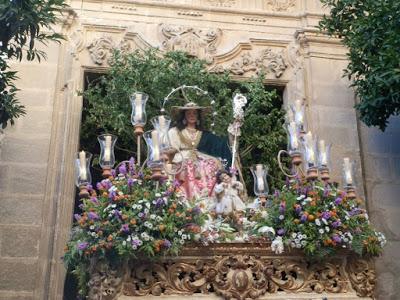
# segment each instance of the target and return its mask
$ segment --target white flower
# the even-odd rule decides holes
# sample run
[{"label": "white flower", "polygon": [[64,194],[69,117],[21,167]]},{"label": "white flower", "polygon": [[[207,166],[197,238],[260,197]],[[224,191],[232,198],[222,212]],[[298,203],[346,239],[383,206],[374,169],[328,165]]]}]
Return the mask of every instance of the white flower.
[{"label": "white flower", "polygon": [[292,243],[290,244],[292,248],[295,248],[296,244],[294,242],[290,242]]},{"label": "white flower", "polygon": [[317,219],[316,218],[315,223],[317,226],[321,226],[321,223],[319,219]]},{"label": "white flower", "polygon": [[322,234],[324,233],[324,229],[320,228],[322,229],[319,229],[319,233]]},{"label": "white flower", "polygon": [[150,207],[150,203],[148,202],[146,202],[145,205],[149,210]]},{"label": "white flower", "polygon": [[137,246],[136,245],[132,245],[132,249],[136,250],[137,248]]},{"label": "white flower", "polygon": [[132,206],[132,210],[133,208],[135,210],[137,207],[136,203],[135,205],[134,203]]},{"label": "white flower", "polygon": [[271,227],[267,226],[263,226],[259,228],[258,231],[259,233],[264,234],[272,233],[272,235],[275,235],[275,230]]},{"label": "white flower", "polygon": [[303,206],[306,205],[306,201],[302,201],[301,203]]},{"label": "white flower", "polygon": [[300,248],[299,249],[302,247],[301,244],[296,244],[296,248]]},{"label": "white flower", "polygon": [[280,215],[279,218],[281,220],[285,219],[284,218],[284,215]]},{"label": "white flower", "polygon": [[141,210],[142,209],[142,205],[138,204],[137,207],[138,210]]},{"label": "white flower", "polygon": [[140,247],[143,243],[140,239],[138,242],[138,243]]},{"label": "white flower", "polygon": [[182,234],[181,238],[184,240],[187,239],[187,235],[186,234]]},{"label": "white flower", "polygon": [[91,232],[91,236],[95,237],[96,235],[96,233],[95,232]]},{"label": "white flower", "polygon": [[128,236],[126,240],[129,242],[131,241],[131,236]]},{"label": "white flower", "polygon": [[295,233],[292,233],[292,237],[294,240],[297,236],[297,233],[293,232]]},{"label": "white flower", "polygon": [[161,194],[160,193],[156,193],[155,196],[156,197],[161,197]]},{"label": "white flower", "polygon": [[182,235],[182,231],[180,229],[178,232],[179,237],[180,236]]},{"label": "white flower", "polygon": [[295,244],[297,244],[301,241],[298,239],[296,239],[294,240]]},{"label": "white flower", "polygon": [[327,226],[326,225],[325,230],[326,232],[330,232],[330,228]]},{"label": "white flower", "polygon": [[179,239],[179,243],[183,245],[185,242],[185,241],[181,239],[180,241]]},{"label": "white flower", "polygon": [[307,243],[304,239],[303,241],[302,239],[301,244],[303,247],[306,246]]},{"label": "white flower", "polygon": [[146,208],[144,211],[145,214],[148,214],[149,213],[149,209]]},{"label": "white flower", "polygon": [[271,245],[271,250],[275,252],[276,254],[280,254],[284,252],[284,246],[282,241],[282,237],[278,236],[273,240],[273,241]]},{"label": "white flower", "polygon": [[150,219],[155,220],[156,219],[156,215],[152,214],[150,215]]},{"label": "white flower", "polygon": [[328,225],[328,221],[327,223],[326,219],[322,218],[323,223],[326,225]]},{"label": "white flower", "polygon": [[301,200],[305,198],[305,195],[299,195],[301,196],[297,197],[297,200]]},{"label": "white flower", "polygon": [[264,209],[261,213],[261,217],[265,219],[266,218],[268,217],[268,212],[265,210]]},{"label": "white flower", "polygon": [[303,239],[307,239],[307,235],[305,234],[302,235]]},{"label": "white flower", "polygon": [[127,242],[126,244],[126,241],[123,241],[122,244],[124,246],[126,246]]},{"label": "white flower", "polygon": [[90,228],[90,230],[94,230],[95,229],[94,225],[92,225],[88,228]]},{"label": "white flower", "polygon": [[156,216],[156,219],[159,223],[162,219],[162,217],[158,216]]},{"label": "white flower", "polygon": [[345,241],[343,242],[347,242],[346,243],[350,240],[347,238],[342,239]]}]

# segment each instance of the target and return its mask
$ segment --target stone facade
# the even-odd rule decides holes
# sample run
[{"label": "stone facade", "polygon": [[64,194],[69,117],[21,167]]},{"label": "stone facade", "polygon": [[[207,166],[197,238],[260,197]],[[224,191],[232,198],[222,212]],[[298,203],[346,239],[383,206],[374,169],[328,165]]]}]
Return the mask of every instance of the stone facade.
[{"label": "stone facade", "polygon": [[[266,83],[270,85],[285,86],[284,95],[285,105],[298,98],[306,100],[309,127],[314,133],[334,144],[332,161],[340,161],[342,157],[348,156],[357,161],[358,192],[367,197],[367,205],[374,221],[388,237],[390,242],[383,257],[377,261],[380,282],[379,299],[395,299],[400,286],[397,274],[400,270],[400,264],[390,261],[400,256],[396,250],[400,244],[396,214],[400,209],[396,196],[399,189],[400,148],[394,139],[400,132],[399,120],[393,120],[392,125],[385,134],[366,128],[359,123],[353,107],[356,100],[347,80],[342,77],[342,70],[346,65],[346,51],[337,40],[320,35],[315,27],[323,12],[319,0],[118,0],[71,0],[58,30],[68,38],[60,45],[52,44],[46,49],[48,60],[40,64],[33,62],[16,63],[14,67],[20,72],[17,85],[21,90],[18,96],[27,108],[27,115],[5,130],[0,156],[0,299],[62,299],[65,271],[60,259],[71,225],[74,197],[74,180],[73,159],[78,148],[82,101],[77,92],[83,88],[84,71],[104,72],[111,49],[117,47],[124,51],[156,47],[162,51],[183,50],[208,61],[210,69],[217,73],[228,69],[234,78],[247,79],[262,69],[267,72]],[[333,178],[340,181],[341,163],[334,166]]]}]

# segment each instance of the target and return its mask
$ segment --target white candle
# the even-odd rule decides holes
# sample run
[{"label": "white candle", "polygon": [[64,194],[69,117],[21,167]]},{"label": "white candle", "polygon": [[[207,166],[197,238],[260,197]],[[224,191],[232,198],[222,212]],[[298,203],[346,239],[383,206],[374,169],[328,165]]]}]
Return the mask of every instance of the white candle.
[{"label": "white candle", "polygon": [[142,94],[136,94],[135,103],[135,111],[134,120],[137,124],[138,123],[142,122]]},{"label": "white candle", "polygon": [[352,176],[351,167],[350,159],[346,157],[345,159],[344,157],[344,166],[345,184],[348,185],[353,185],[353,180]]},{"label": "white candle", "polygon": [[166,121],[164,116],[161,115],[159,118],[159,122],[160,130],[163,131],[165,130],[165,125]]},{"label": "white candle", "polygon": [[299,143],[297,133],[297,127],[295,122],[293,120],[289,125],[290,141],[292,150],[297,150],[299,147]]},{"label": "white candle", "polygon": [[308,155],[307,160],[309,164],[311,164],[315,165],[315,154],[313,141],[312,134],[310,131],[308,133],[304,135],[304,137],[307,149]]},{"label": "white candle", "polygon": [[80,163],[79,176],[82,181],[83,181],[87,180],[87,176],[86,159],[86,155],[85,151],[81,151],[80,153],[79,151],[79,159]]},{"label": "white candle", "polygon": [[104,157],[104,161],[109,162],[111,159],[111,141],[112,137],[110,135],[106,135],[108,136],[105,136],[105,140]]},{"label": "white candle", "polygon": [[326,167],[327,165],[327,154],[325,142],[324,140],[320,140],[319,143],[319,149],[320,161],[321,165]]},{"label": "white candle", "polygon": [[303,125],[304,115],[304,108],[301,100],[296,100],[295,103],[295,120],[298,126],[299,124],[299,126]]},{"label": "white candle", "polygon": [[261,164],[257,164],[256,167],[257,186],[257,188],[259,192],[263,192],[265,187],[264,188],[263,175],[263,165]]},{"label": "white candle", "polygon": [[155,161],[160,159],[159,139],[157,130],[153,130],[151,134],[152,139],[153,151],[153,160],[155,160]]}]

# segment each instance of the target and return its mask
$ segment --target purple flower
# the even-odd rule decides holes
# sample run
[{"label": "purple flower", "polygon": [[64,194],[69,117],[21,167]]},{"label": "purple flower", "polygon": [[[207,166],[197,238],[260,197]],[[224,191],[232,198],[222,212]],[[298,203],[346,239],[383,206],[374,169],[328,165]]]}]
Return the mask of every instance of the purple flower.
[{"label": "purple flower", "polygon": [[284,214],[285,213],[286,205],[286,204],[283,200],[280,204],[279,209],[280,214]]},{"label": "purple flower", "polygon": [[296,206],[295,211],[297,214],[301,214],[299,213],[303,210],[302,209],[300,205],[298,205],[299,206]]},{"label": "purple flower", "polygon": [[120,230],[125,233],[129,233],[129,225],[128,224],[124,224],[122,225]]},{"label": "purple flower", "polygon": [[90,184],[89,183],[86,187],[89,192],[93,191],[93,186]]},{"label": "purple flower", "polygon": [[109,194],[109,200],[112,201],[113,201],[116,196],[116,193],[113,189]]},{"label": "purple flower", "polygon": [[333,240],[337,243],[341,243],[342,240],[341,239],[337,234],[335,234],[332,236],[332,240]]},{"label": "purple flower", "polygon": [[337,198],[336,198],[334,202],[336,205],[340,205],[341,204],[343,199],[339,197]]},{"label": "purple flower", "polygon": [[124,163],[123,163],[119,166],[118,170],[120,175],[121,174],[126,175],[127,173],[126,164]]},{"label": "purple flower", "polygon": [[84,208],[84,204],[80,204],[78,205],[79,209],[83,210]]},{"label": "purple flower", "polygon": [[97,190],[101,190],[105,188],[103,186],[102,183],[98,182],[96,185]]},{"label": "purple flower", "polygon": [[330,192],[330,189],[325,186],[323,194],[324,197],[328,197]]},{"label": "purple flower", "polygon": [[332,227],[334,228],[338,228],[337,227],[341,226],[341,221],[340,220],[336,220],[336,221],[332,223]]},{"label": "purple flower", "polygon": [[196,206],[192,209],[193,214],[197,215],[201,213],[201,211],[200,207]]},{"label": "purple flower", "polygon": [[133,186],[134,182],[135,181],[131,178],[128,178],[127,183],[128,187],[131,188]]},{"label": "purple flower", "polygon": [[307,215],[303,214],[301,217],[300,221],[303,223],[307,221]]},{"label": "purple flower", "polygon": [[97,204],[99,204],[99,202],[97,198],[98,197],[92,196],[90,199],[92,203]]},{"label": "purple flower", "polygon": [[166,248],[170,248],[172,245],[172,244],[169,240],[165,239],[163,242],[163,246]]},{"label": "purple flower", "polygon": [[277,232],[277,235],[282,236],[285,234],[285,229],[281,229],[283,228],[279,229]]},{"label": "purple flower", "polygon": [[79,221],[81,219],[81,215],[77,214],[74,214],[74,217],[76,221]]},{"label": "purple flower", "polygon": [[350,217],[351,216],[357,215],[361,213],[361,210],[359,208],[355,208],[353,209],[349,212]]},{"label": "purple flower", "polygon": [[155,201],[155,206],[158,208],[162,208],[160,207],[164,206],[165,202],[164,202],[163,198],[157,198]]},{"label": "purple flower", "polygon": [[132,239],[131,244],[133,246],[137,246],[135,247],[140,246],[141,242],[139,239]]},{"label": "purple flower", "polygon": [[175,179],[173,182],[173,184],[172,184],[174,188],[179,187],[180,186],[180,182],[179,181]]},{"label": "purple flower", "polygon": [[132,156],[129,161],[128,166],[131,176],[132,175],[134,174],[136,169],[135,168],[135,160]]},{"label": "purple flower", "polygon": [[274,197],[278,198],[280,196],[280,192],[277,190],[275,190],[274,193]]},{"label": "purple flower", "polygon": [[113,176],[115,179],[116,175],[116,170],[115,169],[111,169],[112,178]]},{"label": "purple flower", "polygon": [[321,217],[326,220],[327,220],[331,217],[331,213],[328,211],[326,211],[322,213]]},{"label": "purple flower", "polygon": [[80,250],[84,250],[88,247],[89,243],[87,242],[78,242],[77,245],[77,249]]},{"label": "purple flower", "polygon": [[121,213],[119,210],[115,210],[114,212],[114,216],[118,218],[121,218],[122,214]]},{"label": "purple flower", "polygon": [[98,214],[94,212],[89,212],[88,214],[88,218],[91,220],[98,220],[99,218]]}]

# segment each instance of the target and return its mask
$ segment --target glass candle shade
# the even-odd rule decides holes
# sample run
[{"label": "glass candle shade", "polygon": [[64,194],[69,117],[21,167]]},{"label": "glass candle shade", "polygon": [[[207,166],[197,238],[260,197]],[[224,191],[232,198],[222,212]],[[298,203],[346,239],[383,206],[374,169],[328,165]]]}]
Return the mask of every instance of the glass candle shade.
[{"label": "glass candle shade", "polygon": [[269,192],[267,177],[268,171],[266,166],[262,164],[257,164],[253,166],[252,165],[251,170],[254,181],[254,194],[257,196],[267,196]]},{"label": "glass candle shade", "polygon": [[324,140],[319,140],[318,143],[318,165],[320,169],[330,169],[331,165],[330,162],[330,158],[331,144],[326,144]]},{"label": "glass candle shade", "polygon": [[171,121],[171,119],[163,115],[161,115],[153,118],[152,118],[151,122],[156,130],[157,130],[159,137],[159,142],[160,142],[159,146],[161,151],[170,149],[171,148],[171,144],[169,138],[168,132],[170,127]]},{"label": "glass candle shade", "polygon": [[316,141],[311,132],[307,132],[309,133],[303,135],[304,143],[303,141],[304,148],[306,165],[307,169],[312,168],[316,168],[317,166],[317,158],[316,145]]},{"label": "glass candle shade", "polygon": [[291,105],[291,107],[294,117],[294,120],[300,131],[304,132],[305,130],[305,108],[303,102],[304,101],[298,99],[297,101],[296,99],[293,105]]},{"label": "glass candle shade", "polygon": [[133,126],[142,126],[142,127],[146,124],[147,120],[146,112],[145,107],[146,109],[146,103],[148,99],[148,95],[144,93],[140,92],[135,92],[130,98],[132,109],[131,118],[131,122]]},{"label": "glass candle shade", "polygon": [[76,154],[75,164],[76,178],[75,183],[77,187],[84,186],[91,184],[92,180],[90,170],[90,165],[92,157],[92,154],[88,152],[82,151],[81,151]]},{"label": "glass candle shade", "polygon": [[117,136],[110,134],[104,134],[97,137],[100,144],[101,149],[100,158],[100,163],[99,161],[100,166],[104,169],[112,168],[114,166],[115,162],[114,147],[117,140]]},{"label": "glass candle shade", "polygon": [[300,152],[300,137],[298,128],[295,122],[293,121],[286,125],[287,133],[288,131],[288,148],[289,154],[298,153]]},{"label": "glass candle shade", "polygon": [[151,130],[153,131],[148,131],[143,134],[144,138],[148,147],[148,164],[150,168],[157,167],[161,167],[162,165],[162,155],[160,145],[161,144],[159,131],[155,130]]},{"label": "glass candle shade", "polygon": [[347,157],[346,156],[343,160],[343,183],[344,187],[355,187],[356,183],[355,185],[354,168],[354,162],[349,160],[351,159]]}]

